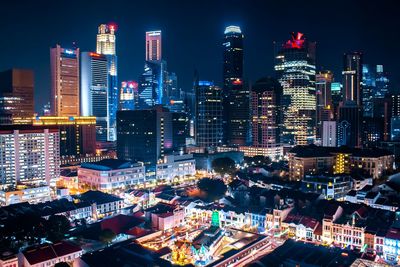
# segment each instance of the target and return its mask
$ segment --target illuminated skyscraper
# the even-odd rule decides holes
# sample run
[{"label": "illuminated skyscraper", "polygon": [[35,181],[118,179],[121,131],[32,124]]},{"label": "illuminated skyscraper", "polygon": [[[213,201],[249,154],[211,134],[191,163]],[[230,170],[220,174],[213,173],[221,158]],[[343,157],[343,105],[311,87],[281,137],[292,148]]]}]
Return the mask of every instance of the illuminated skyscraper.
[{"label": "illuminated skyscraper", "polygon": [[321,71],[316,74],[316,92],[317,108],[316,113],[317,111],[316,124],[317,125],[316,132],[316,137],[318,142],[321,143],[323,126],[323,121],[329,121],[333,119],[333,110],[331,90],[331,86],[333,79],[333,73],[330,71]]},{"label": "illuminated skyscraper", "polygon": [[51,77],[51,113],[56,116],[80,116],[79,79],[79,48],[70,49],[62,48],[58,43],[55,47],[50,49]]},{"label": "illuminated skyscraper", "polygon": [[283,88],[283,97],[282,102],[284,114],[284,118],[282,136],[282,142],[288,144],[304,145],[309,143],[313,143],[315,138],[315,115],[316,107],[315,84],[315,42],[310,42],[305,39],[303,33],[292,33],[292,38],[282,44],[276,44],[276,58],[275,70],[279,81]]},{"label": "illuminated skyscraper", "polygon": [[161,32],[162,31],[159,30],[155,31],[150,31],[146,32],[146,61],[160,61],[162,58],[162,37]]},{"label": "illuminated skyscraper", "polygon": [[97,53],[107,55],[116,55],[116,36],[115,38],[116,25],[112,24],[106,25],[108,24],[101,24],[98,28],[97,40],[96,51]]},{"label": "illuminated skyscraper", "polygon": [[282,116],[280,103],[282,95],[282,88],[279,82],[275,79],[267,77],[259,80],[252,86],[251,95],[251,107],[252,129],[252,142],[253,146],[261,148],[274,148],[280,145],[280,132],[281,116]]},{"label": "illuminated skyscraper", "polygon": [[343,88],[344,94],[343,94],[345,102],[352,101],[358,106],[362,105],[361,87],[362,77],[362,53],[358,52],[345,53],[343,59],[344,68],[342,73],[343,75]]},{"label": "illuminated skyscraper", "polygon": [[108,105],[109,98],[108,95],[109,92],[108,87],[109,83],[108,66],[108,61],[106,56],[91,52],[83,52],[81,56],[82,63],[81,66],[81,97],[82,101],[81,110],[82,116],[96,116],[96,140],[102,142],[107,141],[111,126]]},{"label": "illuminated skyscraper", "polygon": [[377,65],[376,68],[376,78],[375,82],[376,86],[375,98],[383,98],[387,96],[389,92],[389,79],[387,73],[385,73],[383,69],[383,65]]},{"label": "illuminated skyscraper", "polygon": [[223,118],[222,95],[222,89],[211,82],[207,81],[200,81],[195,85],[196,99],[195,103],[196,125],[195,129],[196,133],[196,142],[197,146],[207,148],[212,147],[216,147],[222,144],[223,138],[223,126],[222,122]]},{"label": "illuminated skyscraper", "polygon": [[133,110],[138,108],[138,83],[135,81],[123,81],[122,83],[121,81],[120,98],[119,102],[120,108],[118,109],[123,110]]},{"label": "illuminated skyscraper", "polygon": [[376,89],[375,81],[376,75],[376,73],[371,69],[369,65],[363,63],[362,68],[362,96],[363,112],[363,116],[368,117],[372,117],[373,115],[373,104],[374,96]]},{"label": "illuminated skyscraper", "polygon": [[245,145],[248,141],[250,125],[249,100],[249,90],[243,81],[243,41],[244,37],[239,26],[227,26],[224,32],[223,47],[223,77],[224,81],[223,94],[223,107],[224,114],[223,118],[224,130],[224,140],[229,145]]},{"label": "illuminated skyscraper", "polygon": [[0,72],[0,124],[11,124],[16,118],[28,118],[33,116],[34,112],[34,74],[32,70],[15,69],[11,69],[6,71]]},{"label": "illuminated skyscraper", "polygon": [[116,38],[115,33],[117,29],[117,24],[102,24],[98,27],[97,42],[97,46],[96,50],[97,54],[105,55],[108,63],[107,67],[107,71],[109,76],[108,81],[108,98],[107,102],[108,106],[108,118],[109,124],[107,137],[107,141],[116,141],[116,113],[118,109],[119,93],[119,89],[117,73],[117,69],[116,42]]}]

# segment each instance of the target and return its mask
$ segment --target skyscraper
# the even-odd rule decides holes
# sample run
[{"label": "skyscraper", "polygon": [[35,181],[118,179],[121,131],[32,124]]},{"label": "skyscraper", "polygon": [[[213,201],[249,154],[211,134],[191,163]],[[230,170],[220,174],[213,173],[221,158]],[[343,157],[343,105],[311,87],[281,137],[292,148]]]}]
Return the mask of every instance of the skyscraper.
[{"label": "skyscraper", "polygon": [[117,155],[119,159],[134,161],[140,161],[144,163],[148,170],[154,170],[158,159],[162,158],[166,153],[172,151],[173,147],[172,118],[172,114],[166,109],[160,106],[157,106],[152,109],[128,111],[118,111],[117,118],[117,127],[118,131],[117,144]]},{"label": "skyscraper", "polygon": [[281,116],[282,116],[280,103],[282,95],[282,87],[278,81],[273,78],[267,77],[257,81],[252,87],[251,94],[251,107],[252,129],[252,144],[254,147],[265,148],[274,148],[280,145],[280,132]]},{"label": "skyscraper", "polygon": [[343,89],[344,93],[343,94],[345,102],[349,101],[353,101],[358,107],[362,105],[361,91],[362,73],[362,54],[359,52],[352,52],[350,53],[345,53],[343,59],[343,68],[344,68],[342,72],[343,76]]},{"label": "skyscraper", "polygon": [[33,117],[34,111],[34,75],[32,70],[15,69],[11,69],[6,71],[0,72],[0,124],[12,124],[13,120],[20,117],[25,118]]},{"label": "skyscraper", "polygon": [[56,116],[80,116],[79,79],[79,48],[68,49],[64,48],[57,44],[55,47],[50,49],[51,77],[51,113]]},{"label": "skyscraper", "polygon": [[362,129],[362,111],[361,106],[356,105],[356,103],[352,101],[348,101],[343,103],[339,106],[337,124],[338,129],[337,132],[337,137],[338,147],[343,145],[351,147],[361,147],[362,143],[362,139],[361,135]]},{"label": "skyscraper", "polygon": [[303,33],[292,33],[291,39],[281,44],[275,43],[276,54],[275,57],[276,60],[275,69],[277,77],[283,88],[283,99],[282,104],[284,108],[284,118],[282,136],[282,142],[288,144],[302,145],[314,142],[315,136],[315,114],[316,108],[315,85],[315,42],[310,42],[305,39]]},{"label": "skyscraper", "polygon": [[122,110],[133,110],[138,108],[138,83],[135,81],[122,81],[121,84],[119,104],[119,109]]},{"label": "skyscraper", "polygon": [[195,86],[196,102],[195,100],[196,125],[195,130],[196,132],[195,137],[197,146],[206,148],[220,146],[223,140],[223,126],[222,122],[223,118],[222,95],[222,89],[211,82],[207,81],[199,81]]},{"label": "skyscraper", "polygon": [[108,136],[110,125],[108,103],[109,98],[108,97],[109,90],[108,89],[109,82],[108,67],[108,61],[106,56],[91,52],[83,52],[81,56],[81,100],[82,98],[81,112],[83,116],[96,116],[96,140],[102,142],[108,141]]},{"label": "skyscraper", "polygon": [[250,120],[249,107],[249,92],[248,87],[244,85],[243,78],[243,41],[244,37],[239,26],[227,26],[224,32],[223,47],[223,78],[224,82],[223,93],[223,110],[224,140],[229,145],[244,145],[248,142]]},{"label": "skyscraper", "polygon": [[363,115],[366,117],[372,117],[373,115],[373,101],[375,97],[376,87],[375,81],[376,77],[376,72],[372,69],[371,69],[370,65],[364,64],[362,66],[362,97],[363,111]]},{"label": "skyscraper", "polygon": [[146,61],[161,61],[162,57],[162,37],[161,32],[162,31],[159,30],[155,31],[150,31],[146,32]]},{"label": "skyscraper", "polygon": [[107,137],[107,141],[116,141],[116,113],[118,109],[119,93],[119,89],[117,71],[118,68],[116,50],[116,38],[115,33],[117,29],[117,24],[101,24],[98,28],[96,52],[98,54],[105,55],[108,63],[107,67],[108,75],[109,75],[108,82],[108,98],[107,102],[108,106],[108,124],[109,122]]},{"label": "skyscraper", "polygon": [[331,86],[333,79],[333,73],[330,71],[321,71],[316,74],[316,98],[317,102],[316,119],[316,138],[319,143],[321,142],[322,138],[323,125],[323,121],[329,121],[333,119],[333,110],[331,90]]},{"label": "skyscraper", "polygon": [[98,28],[97,41],[96,48],[96,52],[100,54],[107,55],[116,55],[116,36],[115,38],[116,25],[114,24],[100,24]]},{"label": "skyscraper", "polygon": [[383,98],[387,96],[389,92],[389,79],[387,73],[385,73],[383,69],[383,65],[377,65],[376,68],[376,81],[375,79],[376,88],[375,97],[378,98]]}]

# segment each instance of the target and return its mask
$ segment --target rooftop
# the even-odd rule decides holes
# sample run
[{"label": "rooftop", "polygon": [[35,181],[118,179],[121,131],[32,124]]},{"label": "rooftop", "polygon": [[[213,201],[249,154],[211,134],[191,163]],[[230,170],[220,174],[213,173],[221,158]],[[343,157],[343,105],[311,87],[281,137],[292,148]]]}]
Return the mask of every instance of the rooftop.
[{"label": "rooftop", "polygon": [[31,265],[33,265],[53,259],[81,251],[83,250],[80,247],[65,241],[61,241],[54,244],[46,244],[32,248],[29,248],[22,252],[24,256]]},{"label": "rooftop", "polygon": [[82,164],[81,168],[89,169],[101,171],[108,171],[113,170],[124,169],[133,167],[137,167],[141,166],[141,165],[137,163],[133,163],[129,161],[122,160],[116,159],[104,159],[102,160],[97,162],[91,163],[87,162]]},{"label": "rooftop", "polygon": [[94,191],[90,190],[80,195],[75,195],[74,197],[82,201],[85,201],[91,203],[102,204],[119,201],[120,201],[124,200],[114,195],[106,193],[99,191]]}]

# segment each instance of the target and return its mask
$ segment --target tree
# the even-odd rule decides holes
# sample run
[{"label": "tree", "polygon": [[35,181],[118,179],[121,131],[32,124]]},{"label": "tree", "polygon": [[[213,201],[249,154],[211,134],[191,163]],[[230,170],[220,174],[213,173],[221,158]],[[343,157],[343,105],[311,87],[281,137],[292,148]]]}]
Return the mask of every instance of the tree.
[{"label": "tree", "polygon": [[69,230],[71,226],[69,221],[66,216],[60,215],[51,215],[47,221],[47,231],[48,239],[52,241],[55,241],[63,239],[65,235]]},{"label": "tree", "polygon": [[199,179],[197,186],[199,189],[203,194],[208,201],[214,201],[219,199],[224,196],[225,193],[227,189],[227,187],[222,180],[218,179],[204,178],[200,180]]},{"label": "tree", "polygon": [[250,157],[245,157],[245,161],[249,166],[256,165],[267,165],[271,164],[271,159],[269,157],[265,157],[261,155],[256,155],[258,156]]},{"label": "tree", "polygon": [[108,245],[116,236],[116,234],[110,229],[106,229],[102,230],[99,236],[99,240]]},{"label": "tree", "polygon": [[231,158],[227,157],[223,157],[221,158],[217,158],[212,161],[212,166],[213,170],[221,175],[227,174],[232,175],[234,174],[236,170],[236,166],[234,161]]}]

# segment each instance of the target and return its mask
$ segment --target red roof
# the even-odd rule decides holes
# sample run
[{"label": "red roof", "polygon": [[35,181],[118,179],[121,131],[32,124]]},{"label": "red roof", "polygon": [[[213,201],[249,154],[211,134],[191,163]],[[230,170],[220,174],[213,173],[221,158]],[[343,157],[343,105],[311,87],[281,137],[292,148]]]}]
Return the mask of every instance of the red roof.
[{"label": "red roof", "polygon": [[144,221],[143,220],[136,217],[120,214],[118,215],[108,219],[103,220],[100,224],[102,230],[107,229],[108,229],[112,230],[115,234],[119,234],[132,227],[140,224]]},{"label": "red roof", "polygon": [[317,227],[319,223],[316,219],[304,216],[301,220],[300,223],[306,227],[306,228],[310,228],[311,229],[316,230]]},{"label": "red roof", "polygon": [[37,264],[43,262],[70,254],[82,251],[80,247],[64,241],[53,244],[46,244],[35,248],[29,249],[23,252],[24,256],[31,265]]}]

